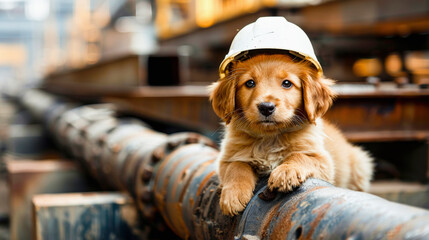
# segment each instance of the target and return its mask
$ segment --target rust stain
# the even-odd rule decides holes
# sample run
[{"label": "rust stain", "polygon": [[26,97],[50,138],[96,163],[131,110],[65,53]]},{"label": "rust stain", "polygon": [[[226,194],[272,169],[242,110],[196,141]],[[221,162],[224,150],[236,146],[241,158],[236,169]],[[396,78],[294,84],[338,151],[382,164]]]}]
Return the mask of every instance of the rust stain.
[{"label": "rust stain", "polygon": [[157,199],[158,204],[157,204],[160,211],[160,212],[164,212],[165,210],[165,201],[164,197],[166,197],[162,194],[160,193],[154,193],[155,197],[156,201]]},{"label": "rust stain", "polygon": [[[171,190],[172,197],[176,195],[177,188],[179,184],[180,186],[186,178],[188,180],[190,179],[189,175],[189,168],[194,165],[196,164],[194,163],[200,160],[197,158],[187,164],[179,174],[177,179],[174,180],[174,184]],[[183,194],[182,194],[186,189],[187,184],[187,180],[186,182],[186,186],[183,188],[179,198],[179,202]],[[194,171],[195,173],[195,170]]]},{"label": "rust stain", "polygon": [[[189,158],[189,156],[193,153],[191,152],[189,153],[187,153],[183,156],[178,159],[172,159],[173,162],[171,168],[166,175],[164,179],[165,180],[161,188],[163,192],[164,191],[168,191],[170,189],[167,189],[170,181],[170,179],[174,172],[177,168],[178,165],[183,161],[184,161]],[[175,192],[170,192],[172,197],[173,195],[174,197],[173,193]],[[162,175],[160,174],[159,174],[157,175]]]},{"label": "rust stain", "polygon": [[[315,191],[322,189],[327,188],[326,186],[317,186],[310,189],[305,192],[306,193],[301,194],[299,199],[295,200],[296,202],[293,206],[289,207],[287,213],[281,218],[283,219],[277,219],[276,222],[275,226],[273,228],[272,232],[269,237],[271,238],[269,239],[285,239],[287,235],[288,235],[295,224],[295,223],[296,222],[292,221],[292,216],[295,212],[299,210],[301,204],[302,206],[303,202],[307,202],[306,199],[309,194]],[[302,234],[301,234],[299,239],[303,238],[302,237]]]},{"label": "rust stain", "polygon": [[341,197],[340,199],[336,200],[336,203],[339,205],[344,203],[347,201],[345,199]]},{"label": "rust stain", "polygon": [[[197,176],[199,176],[207,169],[205,168],[211,164],[205,165],[206,164],[202,165],[202,167],[198,167],[198,169],[196,169],[196,171],[194,175]],[[208,160],[206,161],[212,163],[216,160],[217,156],[216,154],[213,154],[209,152],[208,154],[207,152],[207,156],[208,156],[214,157],[210,160]]]},{"label": "rust stain", "polygon": [[[173,153],[169,154],[161,163],[157,170],[157,174],[155,174],[155,178],[154,180],[155,186],[158,181],[160,176],[159,172],[160,173],[162,171],[167,164],[171,158],[173,158],[175,154],[174,155],[174,151]],[[158,152],[161,151],[160,149]],[[156,149],[155,151],[157,151]]]},{"label": "rust stain", "polygon": [[155,197],[158,201],[158,206],[157,204],[160,213],[162,216],[165,222],[170,229],[174,229],[173,226],[174,225],[170,222],[165,210],[166,206],[165,205],[165,201],[164,196],[163,194],[155,193]]},{"label": "rust stain", "polygon": [[325,204],[316,209],[315,209],[311,212],[318,215],[314,219],[310,225],[310,230],[307,235],[305,239],[312,239],[312,236],[315,230],[318,226],[320,222],[326,214],[330,207],[331,207],[331,203],[325,203]]},{"label": "rust stain", "polygon": [[122,149],[123,145],[128,144],[126,143],[133,140],[133,139],[138,137],[147,135],[150,132],[152,132],[148,129],[139,130],[139,131],[135,133],[130,133],[130,135],[123,136],[121,139],[119,139],[120,142],[113,145],[111,148],[114,153],[117,153]]},{"label": "rust stain", "polygon": [[313,187],[312,189],[306,191],[304,195],[305,198],[308,194],[309,194],[315,191],[322,189],[328,188],[330,187],[324,186],[315,186],[317,187]]},{"label": "rust stain", "polygon": [[397,237],[401,231],[403,226],[401,225],[403,224],[401,224],[397,226],[387,233],[387,238],[388,240],[392,239],[396,239],[394,238]]},{"label": "rust stain", "polygon": [[[175,159],[178,151],[183,149],[187,147],[185,145],[184,147],[177,149],[168,155],[162,162],[157,171],[156,176],[154,182],[156,186],[158,182],[161,174],[166,166],[172,163],[169,162],[171,161],[175,161],[174,166],[172,166],[173,171],[179,162],[188,157],[188,154],[187,154],[183,156],[178,160]],[[168,181],[164,181],[164,186],[162,186],[162,189],[165,189],[165,186]],[[167,180],[168,178],[168,173],[167,175]]]},{"label": "rust stain", "polygon": [[183,238],[187,238],[189,235],[189,231],[186,226],[185,222],[183,218],[182,209],[182,205],[179,203],[169,203],[167,208],[169,209],[167,213],[169,221],[172,225],[173,227],[171,228],[175,233]]},{"label": "rust stain", "polygon": [[162,215],[167,225],[174,233],[183,238],[185,234],[184,231],[188,232],[187,231],[187,229],[184,229],[180,222],[181,215],[180,205],[176,203],[166,203],[166,206],[165,211],[161,212]]},{"label": "rust stain", "polygon": [[216,174],[216,171],[213,171],[208,174],[206,176],[201,182],[196,194],[198,196],[199,196],[203,188],[207,182],[212,176]]},{"label": "rust stain", "polygon": [[[214,160],[209,160],[200,165],[199,168],[194,170],[189,176],[185,184],[179,197],[179,201],[182,202],[184,197],[184,195],[189,186],[189,185],[194,177],[198,171],[200,169],[204,169],[208,166],[214,162]],[[193,204],[192,202],[191,207]]]},{"label": "rust stain", "polygon": [[270,239],[286,239],[287,234],[288,234],[294,225],[295,224],[292,220],[292,215],[298,210],[298,206],[300,202],[301,201],[297,201],[294,205],[290,207],[286,214],[283,216],[281,220],[277,219],[274,227],[271,234],[269,235]]},{"label": "rust stain", "polygon": [[[170,160],[176,158],[177,152],[183,150],[183,148],[185,148],[188,146],[184,146],[181,148],[175,149],[173,152],[169,153],[166,157],[161,163],[157,171],[155,182],[158,182],[160,175],[159,173],[162,172],[166,165],[170,164]],[[161,154],[165,156],[165,145],[160,147],[154,150],[154,154],[155,152],[158,153],[163,152],[164,154]],[[183,156],[182,157],[183,159]]]},{"label": "rust stain", "polygon": [[120,144],[115,144],[115,145],[111,147],[111,151],[116,154],[122,149],[122,143],[118,143]]},{"label": "rust stain", "polygon": [[259,237],[260,235],[262,240],[263,239],[267,238],[267,232],[268,228],[274,217],[277,214],[281,204],[279,203],[273,207],[271,208],[264,218],[259,232],[258,235]]},{"label": "rust stain", "polygon": [[157,147],[152,153],[151,161],[152,163],[156,163],[158,162],[165,157],[165,152],[163,147]]}]

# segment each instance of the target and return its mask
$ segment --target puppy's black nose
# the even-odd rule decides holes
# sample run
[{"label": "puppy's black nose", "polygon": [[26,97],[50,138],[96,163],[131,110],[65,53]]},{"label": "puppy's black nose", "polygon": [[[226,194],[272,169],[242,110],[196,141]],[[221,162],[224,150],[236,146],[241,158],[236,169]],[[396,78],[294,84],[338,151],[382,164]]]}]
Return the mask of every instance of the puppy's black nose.
[{"label": "puppy's black nose", "polygon": [[269,102],[263,102],[259,104],[257,106],[260,113],[266,117],[270,116],[275,110],[275,105],[273,103]]}]

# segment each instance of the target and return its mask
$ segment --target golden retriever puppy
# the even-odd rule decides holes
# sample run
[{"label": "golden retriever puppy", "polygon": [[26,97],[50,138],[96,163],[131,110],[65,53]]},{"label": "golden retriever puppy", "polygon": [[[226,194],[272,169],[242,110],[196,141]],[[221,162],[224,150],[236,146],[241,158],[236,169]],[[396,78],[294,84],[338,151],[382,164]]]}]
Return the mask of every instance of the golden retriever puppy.
[{"label": "golden retriever puppy", "polygon": [[372,173],[372,159],[366,152],[348,142],[339,130],[321,118],[332,104],[334,93],[330,88],[334,81],[318,76],[316,69],[307,61],[293,59],[290,55],[278,54],[261,54],[244,61],[234,62],[227,76],[212,84],[210,97],[214,110],[226,123],[225,135],[222,141],[219,159],[219,175],[222,187],[220,205],[224,215],[234,215],[243,210],[252,197],[255,184],[260,176],[269,175],[268,186],[271,190],[287,192],[299,186],[308,178],[312,177],[321,179],[340,187],[363,191],[368,189]]}]

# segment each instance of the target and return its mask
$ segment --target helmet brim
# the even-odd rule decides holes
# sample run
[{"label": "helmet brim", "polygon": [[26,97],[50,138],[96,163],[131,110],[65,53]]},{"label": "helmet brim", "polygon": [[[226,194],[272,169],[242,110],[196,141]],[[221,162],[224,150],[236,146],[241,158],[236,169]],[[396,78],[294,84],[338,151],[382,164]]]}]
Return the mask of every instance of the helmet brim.
[{"label": "helmet brim", "polygon": [[220,78],[225,78],[228,73],[230,64],[235,61],[242,61],[246,60],[251,53],[254,54],[254,52],[260,52],[260,54],[267,53],[271,53],[275,52],[275,53],[292,55],[301,59],[304,60],[311,62],[317,70],[319,75],[323,75],[323,70],[319,62],[315,60],[311,57],[302,53],[290,50],[278,49],[274,49],[270,48],[272,49],[255,49],[238,52],[234,54],[232,54],[223,60],[219,67],[219,74]]}]

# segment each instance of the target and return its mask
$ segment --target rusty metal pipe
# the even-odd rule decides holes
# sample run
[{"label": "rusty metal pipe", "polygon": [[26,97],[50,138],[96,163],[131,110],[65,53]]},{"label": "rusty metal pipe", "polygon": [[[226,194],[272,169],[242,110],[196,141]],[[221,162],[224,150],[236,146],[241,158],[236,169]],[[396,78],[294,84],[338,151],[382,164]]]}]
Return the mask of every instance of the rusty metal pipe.
[{"label": "rusty metal pipe", "polygon": [[110,105],[100,105],[76,107],[76,105],[60,101],[55,97],[39,91],[33,90],[23,95],[23,103],[44,121],[61,146],[82,162],[93,176],[106,186],[120,190],[128,191],[134,198],[143,216],[150,221],[156,221],[161,214],[165,222],[179,237],[187,239],[429,239],[429,211],[387,201],[370,194],[338,188],[320,180],[314,179],[307,180],[300,188],[290,193],[274,193],[266,190],[266,180],[262,179],[258,184],[254,196],[243,213],[235,217],[222,216],[219,206],[219,183],[216,171],[217,165],[215,160],[218,154],[215,144],[205,137],[195,133],[183,133],[167,135],[152,130],[142,122],[136,119],[121,119],[116,116],[116,109]]},{"label": "rusty metal pipe", "polygon": [[196,145],[188,145],[173,152],[164,160],[158,170],[154,188],[157,204],[169,226],[182,238],[203,239],[429,239],[429,212],[423,209],[391,202],[370,194],[335,187],[321,180],[315,179],[309,179],[300,188],[290,193],[277,193],[269,192],[266,188],[266,179],[261,180],[252,199],[245,210],[240,216],[233,218],[222,215],[219,206],[219,183],[216,173],[216,165],[215,160],[217,153],[207,147]]}]

